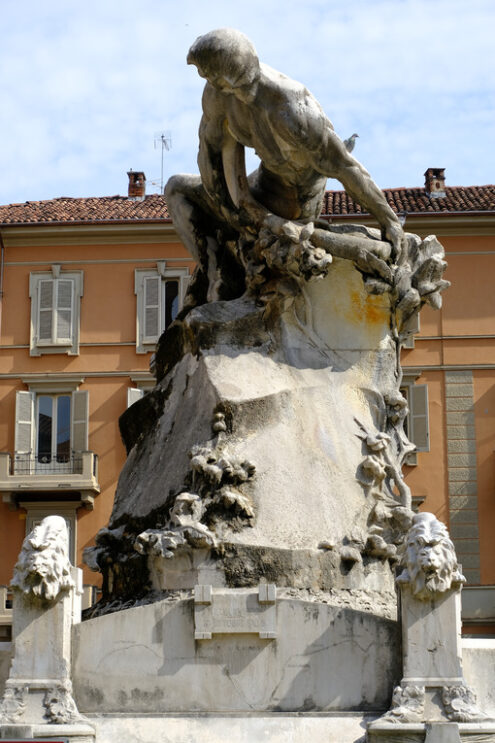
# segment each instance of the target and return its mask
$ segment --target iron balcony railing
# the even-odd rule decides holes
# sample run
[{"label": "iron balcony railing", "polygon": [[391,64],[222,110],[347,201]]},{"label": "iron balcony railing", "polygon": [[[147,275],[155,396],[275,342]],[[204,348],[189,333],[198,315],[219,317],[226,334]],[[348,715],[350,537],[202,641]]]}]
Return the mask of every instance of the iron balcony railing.
[{"label": "iron balcony railing", "polygon": [[28,454],[20,454],[16,453],[14,456],[13,467],[15,475],[23,475],[36,474],[40,475],[77,474],[82,474],[83,470],[83,459],[81,453],[75,453],[63,457],[43,456],[35,456]]},{"label": "iron balcony railing", "polygon": [[98,480],[98,457],[94,452],[84,451],[62,456],[39,456],[16,452],[12,458],[8,452],[0,452],[0,493],[3,501],[15,507],[18,498],[23,493],[31,492],[53,494],[54,490],[61,491],[74,491],[80,493],[82,503],[89,508],[93,507],[94,498],[100,491]]}]

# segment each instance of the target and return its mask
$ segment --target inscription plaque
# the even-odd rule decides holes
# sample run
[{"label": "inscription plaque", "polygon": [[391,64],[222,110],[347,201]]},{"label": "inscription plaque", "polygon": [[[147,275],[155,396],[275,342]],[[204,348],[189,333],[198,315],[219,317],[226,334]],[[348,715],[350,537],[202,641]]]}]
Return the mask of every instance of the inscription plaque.
[{"label": "inscription plaque", "polygon": [[260,584],[258,590],[228,589],[213,589],[208,585],[195,585],[194,604],[195,639],[200,640],[211,639],[213,634],[231,634],[254,633],[263,639],[276,639],[276,586],[272,584]]}]

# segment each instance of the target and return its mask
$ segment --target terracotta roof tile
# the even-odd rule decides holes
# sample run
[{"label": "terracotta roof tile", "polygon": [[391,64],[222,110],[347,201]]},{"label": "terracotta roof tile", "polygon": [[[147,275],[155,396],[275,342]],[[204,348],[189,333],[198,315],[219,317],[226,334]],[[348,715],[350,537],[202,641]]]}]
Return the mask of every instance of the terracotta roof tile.
[{"label": "terracotta roof tile", "polygon": [[[32,201],[16,204],[0,205],[0,224],[9,225],[52,224],[72,223],[77,224],[147,222],[158,222],[171,221],[163,195],[147,195],[144,200],[135,201],[125,196],[81,198],[69,198],[65,197],[44,201]],[[446,197],[430,199],[423,188],[407,188],[385,189],[384,193],[393,210],[398,213],[406,212],[410,214],[439,213],[461,214],[468,212],[495,212],[495,185],[464,187],[446,187]],[[361,215],[367,213],[344,191],[327,191],[322,202],[322,216],[334,216]]]},{"label": "terracotta roof tile", "polygon": [[30,201],[22,203],[0,206],[0,223],[6,224],[18,224],[75,223],[153,222],[169,220],[167,208],[163,195],[151,195],[142,200],[133,200],[123,196],[82,198],[72,198],[64,197],[43,201]]},{"label": "terracotta roof tile", "polygon": [[[439,213],[495,212],[495,185],[486,185],[484,186],[460,187],[446,187],[444,197],[430,198],[424,188],[410,188],[384,189],[384,193],[392,209],[398,213],[406,212],[410,214]],[[322,215],[328,216],[359,215],[366,212],[343,191],[326,191],[322,206]]]}]

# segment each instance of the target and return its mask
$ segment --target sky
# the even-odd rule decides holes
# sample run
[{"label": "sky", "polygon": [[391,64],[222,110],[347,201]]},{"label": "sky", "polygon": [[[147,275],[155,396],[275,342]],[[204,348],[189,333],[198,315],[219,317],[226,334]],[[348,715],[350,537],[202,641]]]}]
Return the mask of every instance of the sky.
[{"label": "sky", "polygon": [[[0,135],[3,177],[0,182],[0,204],[57,198],[126,195],[129,169],[145,171],[148,193],[160,193],[162,153],[160,134],[170,140],[170,150],[163,150],[163,181],[175,173],[197,173],[197,132],[201,114],[202,81],[195,68],[186,64],[187,51],[197,36],[218,27],[241,29],[253,42],[262,61],[301,82],[316,96],[341,138],[359,133],[354,153],[380,187],[422,187],[426,167],[445,167],[447,185],[478,185],[495,183],[495,53],[494,49],[495,3],[491,0],[127,0],[0,0],[3,39],[0,48]],[[340,188],[338,183],[329,181],[328,188]]]}]

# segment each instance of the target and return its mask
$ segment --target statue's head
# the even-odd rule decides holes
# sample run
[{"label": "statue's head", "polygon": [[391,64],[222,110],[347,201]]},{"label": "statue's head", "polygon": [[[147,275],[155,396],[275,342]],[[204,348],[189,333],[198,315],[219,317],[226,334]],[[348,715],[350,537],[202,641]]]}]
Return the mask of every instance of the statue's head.
[{"label": "statue's head", "polygon": [[457,587],[465,580],[459,571],[454,547],[445,525],[441,522],[431,513],[419,513],[414,516],[412,525],[406,537],[403,565],[405,569],[398,579],[400,583],[409,584],[412,593],[418,598],[423,600],[429,598],[436,593],[441,593],[451,588]]},{"label": "statue's head", "polygon": [[255,48],[248,38],[242,33],[233,29],[224,28],[212,31],[198,38],[190,48],[187,59],[188,64],[193,64],[197,67],[199,75],[205,78],[215,87],[223,92],[233,94],[241,98],[245,97],[245,93],[255,87],[260,74],[260,67]]},{"label": "statue's head", "polygon": [[62,592],[74,585],[71,574],[71,567],[68,555],[68,533],[65,521],[61,516],[49,516],[36,526],[24,540],[11,584],[13,588],[21,591],[25,594],[37,599],[52,601]]}]

